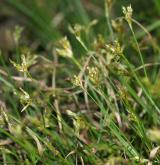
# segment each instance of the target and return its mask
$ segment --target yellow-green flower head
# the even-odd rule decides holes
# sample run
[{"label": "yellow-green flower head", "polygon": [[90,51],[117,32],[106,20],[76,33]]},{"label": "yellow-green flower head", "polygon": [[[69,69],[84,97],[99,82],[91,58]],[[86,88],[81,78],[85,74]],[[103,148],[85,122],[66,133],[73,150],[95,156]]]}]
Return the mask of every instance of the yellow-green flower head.
[{"label": "yellow-green flower head", "polygon": [[131,22],[132,18],[133,10],[131,6],[131,5],[127,7],[122,7],[123,12],[125,16],[126,21],[130,24],[131,24],[132,20]]},{"label": "yellow-green flower head", "polygon": [[25,105],[24,106],[22,110],[20,111],[22,112],[28,108],[26,107],[28,107],[32,104],[32,100],[29,94],[21,88],[20,87],[21,92],[20,96],[20,100],[21,104]]},{"label": "yellow-green flower head", "polygon": [[24,28],[20,26],[16,26],[15,29],[14,33],[13,34],[14,40],[16,45],[18,45],[21,35],[24,29]]},{"label": "yellow-green flower head", "polygon": [[22,63],[20,64],[18,64],[11,60],[10,61],[17,70],[17,71],[25,73],[28,71],[28,65],[26,61],[26,58],[23,54],[21,57]]},{"label": "yellow-green flower head", "polygon": [[56,49],[57,54],[64,57],[72,58],[73,56],[72,48],[71,47],[70,43],[67,38],[68,37],[66,37],[62,38],[59,42],[59,48]]},{"label": "yellow-green flower head", "polygon": [[88,68],[89,78],[95,85],[99,85],[100,81],[100,75],[99,71],[97,67],[88,67],[87,70]]},{"label": "yellow-green flower head", "polygon": [[114,44],[107,44],[106,47],[110,52],[111,53],[114,55],[121,55],[123,53],[123,49],[122,48],[120,45],[120,43],[116,40],[115,39]]},{"label": "yellow-green flower head", "polygon": [[75,86],[83,87],[82,86],[82,81],[80,77],[81,76],[78,76],[74,75],[72,82]]}]

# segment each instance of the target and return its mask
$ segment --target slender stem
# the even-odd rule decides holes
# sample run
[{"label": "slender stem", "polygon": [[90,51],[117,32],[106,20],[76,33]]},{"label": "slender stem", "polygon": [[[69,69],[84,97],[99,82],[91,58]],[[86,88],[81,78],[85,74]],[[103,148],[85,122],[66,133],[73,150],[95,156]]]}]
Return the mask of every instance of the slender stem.
[{"label": "slender stem", "polygon": [[108,2],[105,0],[105,15],[107,23],[107,25],[109,29],[109,33],[112,41],[114,40],[113,30],[111,25],[109,11]]},{"label": "slender stem", "polygon": [[141,81],[139,79],[135,71],[131,66],[131,65],[123,53],[122,56],[126,62],[135,79],[142,89],[144,93],[147,97],[153,106],[154,106],[158,113],[160,113],[160,109],[158,107],[155,103],[150,95],[143,85]]},{"label": "slender stem", "polygon": [[130,23],[129,26],[131,31],[136,44],[137,48],[141,61],[143,67],[144,73],[146,78],[148,78],[145,66],[144,67],[144,62],[142,54],[140,50],[140,48],[137,40],[132,26]]},{"label": "slender stem", "polygon": [[[57,114],[58,124],[60,133],[61,131],[62,133],[62,120],[60,111],[59,107],[59,103],[58,99],[55,99],[54,102],[55,109]],[[55,89],[56,87],[56,64],[53,69],[52,80],[52,88]],[[55,52],[54,55],[54,63],[57,64],[58,62],[58,58]]]}]

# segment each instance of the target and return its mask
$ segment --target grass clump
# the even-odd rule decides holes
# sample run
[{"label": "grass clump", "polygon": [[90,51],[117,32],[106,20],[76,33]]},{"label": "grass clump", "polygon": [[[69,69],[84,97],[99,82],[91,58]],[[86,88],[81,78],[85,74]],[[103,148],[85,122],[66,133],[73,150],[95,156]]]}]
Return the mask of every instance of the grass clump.
[{"label": "grass clump", "polygon": [[[159,150],[160,140],[159,136],[160,132],[160,123],[159,116],[160,110],[159,97],[159,56],[160,50],[154,35],[150,31],[154,25],[144,27],[141,23],[134,19],[140,15],[135,13],[131,6],[123,7],[126,4],[106,0],[103,4],[96,2],[91,3],[86,1],[86,8],[94,8],[100,16],[92,21],[90,21],[93,13],[88,11],[88,15],[80,0],[73,1],[53,2],[49,4],[59,11],[54,18],[62,24],[61,19],[64,21],[64,30],[57,23],[52,29],[51,8],[42,2],[35,1],[23,2],[16,0],[13,1],[7,0],[4,4],[7,9],[11,9],[17,14],[21,13],[25,18],[25,29],[17,25],[12,35],[15,47],[10,50],[2,50],[0,56],[0,121],[1,125],[0,130],[0,163],[5,164],[13,163],[20,164],[58,164],[75,165],[82,164],[112,165],[121,164],[160,164]],[[121,10],[121,17],[115,17],[116,11],[113,11],[117,4]],[[76,14],[74,16],[71,10],[76,10],[79,15],[79,20]],[[155,3],[155,10],[159,10],[158,3]],[[31,12],[29,9],[30,5],[32,8]],[[158,35],[156,28],[154,32]],[[35,34],[31,36],[25,34]],[[68,6],[68,10],[64,6]],[[43,9],[46,13],[42,13]]]}]

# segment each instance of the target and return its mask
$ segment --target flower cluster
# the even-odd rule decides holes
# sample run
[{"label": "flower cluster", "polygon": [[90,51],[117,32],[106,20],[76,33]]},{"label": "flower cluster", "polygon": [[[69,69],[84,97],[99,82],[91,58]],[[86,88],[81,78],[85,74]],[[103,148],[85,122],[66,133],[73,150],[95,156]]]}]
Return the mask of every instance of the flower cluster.
[{"label": "flower cluster", "polygon": [[13,37],[16,45],[18,45],[21,35],[23,31],[23,27],[17,26],[16,25],[15,30],[13,34]]},{"label": "flower cluster", "polygon": [[22,105],[24,105],[23,109],[20,111],[22,112],[28,108],[32,103],[32,100],[29,94],[21,88],[20,87],[21,92],[20,97],[20,101]]},{"label": "flower cluster", "polygon": [[68,37],[66,37],[62,38],[59,42],[59,48],[56,48],[56,53],[61,56],[69,58],[72,58],[73,56],[72,48],[71,47],[70,43],[67,38]]},{"label": "flower cluster", "polygon": [[115,39],[114,44],[106,44],[106,48],[114,55],[120,55],[124,52],[123,51],[122,47],[121,47],[119,42],[116,40]]},{"label": "flower cluster", "polygon": [[90,67],[86,68],[88,69],[88,74],[89,78],[94,85],[99,85],[100,83],[100,75],[99,71],[97,67]]},{"label": "flower cluster", "polygon": [[125,16],[126,21],[131,25],[132,19],[133,10],[131,6],[131,5],[127,7],[122,7],[123,12]]},{"label": "flower cluster", "polygon": [[120,58],[123,53],[123,49],[120,45],[120,44],[116,39],[113,44],[106,44],[105,46],[105,50],[107,58],[106,62],[107,62],[108,65],[113,64],[113,62],[118,62]]},{"label": "flower cluster", "polygon": [[17,71],[25,73],[28,72],[28,65],[26,59],[27,58],[23,55],[22,54],[21,59],[22,63],[20,64],[18,64],[11,60],[10,61],[17,70]]},{"label": "flower cluster", "polygon": [[82,81],[80,77],[81,76],[78,76],[74,75],[72,82],[75,86],[82,87],[83,86]]},{"label": "flower cluster", "polygon": [[23,49],[21,57],[21,64],[17,64],[17,63],[11,60],[10,61],[17,70],[17,71],[21,72],[25,74],[28,74],[28,68],[32,65],[36,63],[37,55],[30,54],[32,53],[27,49]]},{"label": "flower cluster", "polygon": [[76,37],[80,37],[81,35],[82,30],[86,29],[84,27],[84,26],[77,24],[75,24],[74,27],[69,26],[69,28],[70,32],[76,36]]}]

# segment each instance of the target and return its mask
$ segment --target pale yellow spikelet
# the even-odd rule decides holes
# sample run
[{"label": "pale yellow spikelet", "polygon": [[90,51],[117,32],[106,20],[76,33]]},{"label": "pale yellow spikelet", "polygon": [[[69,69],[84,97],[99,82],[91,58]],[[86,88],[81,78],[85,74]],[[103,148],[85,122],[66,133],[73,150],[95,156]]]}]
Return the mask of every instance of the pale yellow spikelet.
[{"label": "pale yellow spikelet", "polygon": [[125,16],[126,21],[130,24],[131,24],[132,20],[133,10],[130,4],[128,7],[124,7],[123,5],[122,10]]},{"label": "pale yellow spikelet", "polygon": [[59,48],[56,48],[56,53],[60,56],[67,57],[68,58],[72,58],[73,56],[72,48],[71,47],[70,43],[67,38],[68,37],[66,37],[62,38],[59,42]]}]

